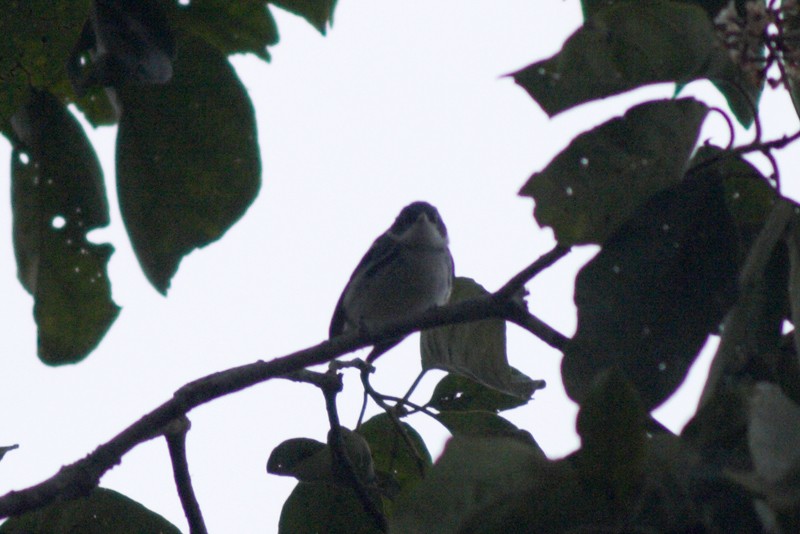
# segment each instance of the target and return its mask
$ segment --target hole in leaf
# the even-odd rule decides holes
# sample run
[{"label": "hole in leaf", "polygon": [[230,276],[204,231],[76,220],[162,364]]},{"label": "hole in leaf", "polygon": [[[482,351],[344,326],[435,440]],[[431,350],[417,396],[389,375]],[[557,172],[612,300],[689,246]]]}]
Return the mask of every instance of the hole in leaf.
[{"label": "hole in leaf", "polygon": [[66,224],[66,219],[62,216],[58,215],[54,217],[53,218],[51,222],[52,227],[56,229],[62,229]]}]

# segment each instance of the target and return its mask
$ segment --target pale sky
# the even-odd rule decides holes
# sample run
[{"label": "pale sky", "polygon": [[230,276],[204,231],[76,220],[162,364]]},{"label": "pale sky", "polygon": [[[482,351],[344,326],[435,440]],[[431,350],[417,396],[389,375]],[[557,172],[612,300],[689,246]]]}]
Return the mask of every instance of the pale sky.
[{"label": "pale sky", "polygon": [[[557,52],[564,39],[581,23],[577,0],[417,1],[340,0],[332,30],[323,39],[304,21],[275,9],[281,36],[269,66],[249,56],[232,60],[253,99],[257,114],[264,172],[261,194],[241,221],[219,241],[184,260],[166,300],[147,284],[130,249],[116,205],[113,166],[115,128],[90,132],[107,174],[113,223],[91,237],[117,247],[109,265],[114,295],[123,312],[97,350],[77,366],[48,368],[37,360],[31,297],[18,285],[12,251],[8,186],[0,188],[0,273],[0,317],[5,325],[0,345],[6,369],[0,375],[3,409],[0,445],[21,444],[0,463],[0,494],[38,482],[94,449],[171,396],[184,383],[213,372],[259,359],[271,359],[324,340],[332,311],[351,272],[373,240],[389,226],[400,209],[414,199],[436,204],[449,230],[457,275],[472,277],[492,291],[552,246],[550,230],[540,230],[532,217],[532,202],[516,194],[531,173],[540,169],[578,133],[621,113],[630,102],[672,96],[673,86],[665,85],[567,112],[552,120],[505,74]],[[325,440],[327,424],[322,395],[312,386],[272,381],[190,412],[189,461],[195,486],[210,532],[276,532],[280,508],[296,482],[264,472],[270,450],[292,436]],[[551,457],[560,457],[579,446],[574,431],[575,407],[564,396],[559,374],[560,354],[521,330],[509,326],[509,360],[532,378],[549,382],[529,405],[506,416],[529,431]],[[138,447],[102,479],[102,485],[124,493],[187,530],[162,439]],[[575,253],[529,285],[531,311],[567,336],[576,328],[571,288],[576,271],[594,252],[589,248]],[[374,386],[385,393],[403,393],[419,370],[418,339],[415,335],[379,361]],[[678,430],[695,407],[698,387],[694,385],[658,413],[669,427]],[[343,425],[355,425],[361,396],[357,376],[347,376],[339,407]],[[438,424],[420,417],[411,420],[437,455],[447,435]],[[768,138],[797,128],[797,121],[784,100],[773,103],[788,123],[766,130]],[[703,135],[723,144],[728,140],[723,121],[712,116]],[[692,84],[689,94],[709,95],[708,103],[723,107],[725,102],[705,84]],[[430,373],[416,397],[424,403],[441,374]],[[10,147],[0,142],[0,160],[8,161]],[[797,150],[784,153],[798,161]],[[702,379],[702,364],[694,375]]]}]

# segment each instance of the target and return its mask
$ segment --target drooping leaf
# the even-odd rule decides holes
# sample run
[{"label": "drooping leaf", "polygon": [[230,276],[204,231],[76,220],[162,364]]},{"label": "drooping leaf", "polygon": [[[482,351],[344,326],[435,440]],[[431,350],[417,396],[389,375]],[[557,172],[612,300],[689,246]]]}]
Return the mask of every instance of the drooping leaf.
[{"label": "drooping leaf", "polygon": [[76,93],[81,96],[89,87],[97,85],[104,86],[166,84],[172,77],[175,54],[175,40],[167,18],[156,0],[94,0],[91,15],[71,55],[68,65],[68,72]]},{"label": "drooping leaf", "polygon": [[408,446],[391,421],[387,414],[383,413],[371,418],[358,428],[357,432],[365,438],[371,451],[375,470],[380,477],[389,478],[396,482],[399,491],[410,487],[423,478],[423,474],[420,469],[430,467],[432,459],[425,443],[415,429],[406,423],[401,424],[413,446],[415,450],[409,450]]},{"label": "drooping leaf", "polygon": [[709,333],[717,328],[725,313],[734,302],[738,270],[736,234],[718,177],[700,172],[676,186],[656,195],[606,243],[600,253],[581,270],[576,281],[575,301],[578,308],[578,330],[567,346],[562,364],[562,374],[568,395],[579,402],[585,397],[595,377],[604,370],[615,367],[635,386],[648,409],[657,406],[678,387]]},{"label": "drooping leaf", "polygon": [[77,40],[90,9],[90,0],[65,1],[61,0],[31,0],[23,2],[7,2],[3,4],[3,13],[0,19],[0,35],[4,36],[0,41],[0,83],[3,89],[0,93],[0,124],[4,124],[28,99],[28,87],[47,88],[66,78],[65,66],[73,45]]},{"label": "drooping leaf", "polygon": [[97,345],[118,315],[119,307],[113,302],[107,272],[107,263],[113,249],[109,244],[100,245],[90,242],[86,236],[90,231],[108,225],[109,217],[102,172],[93,149],[79,124],[53,95],[36,91],[28,104],[14,115],[12,122],[19,143],[12,156],[12,205],[14,220],[14,242],[19,280],[35,300],[34,313],[38,328],[38,355],[45,363],[55,365],[80,361]]},{"label": "drooping leaf", "polygon": [[[519,372],[513,373],[507,361],[506,348],[505,322],[499,319],[488,319],[482,321],[447,326],[423,331],[421,337],[422,369],[440,369],[465,376],[492,389],[523,399],[527,401],[540,384]],[[487,291],[472,279],[457,277],[454,282],[450,303],[486,295]]]},{"label": "drooping leaf", "polygon": [[333,15],[337,0],[270,0],[271,3],[279,7],[304,18],[322,34],[325,35],[327,28],[333,23]]},{"label": "drooping leaf", "polygon": [[[665,0],[593,2],[587,22],[567,40],[560,52],[551,58],[533,64],[513,74],[514,78],[542,107],[551,116],[581,103],[621,93],[640,86],[660,82],[675,82],[682,84],[705,78],[714,81],[723,92],[740,122],[748,126],[753,120],[752,112],[761,90],[760,85],[750,84],[719,43],[712,23],[708,15],[701,7],[683,2]],[[754,104],[748,104],[741,99],[749,99]]]},{"label": "drooping leaf", "polygon": [[176,19],[179,26],[201,37],[224,55],[240,53],[252,53],[265,60],[271,59],[266,47],[276,44],[279,39],[278,28],[265,0],[194,0],[187,5],[179,7]]},{"label": "drooping leaf", "polygon": [[40,509],[10,519],[0,526],[0,534],[58,533],[105,534],[139,534],[146,533],[181,534],[177,528],[161,516],[123,495],[112,490],[104,488],[96,488],[89,496],[66,501],[59,501]]},{"label": "drooping leaf", "polygon": [[[512,395],[506,394],[483,385],[467,377],[456,374],[449,374],[442,378],[435,388],[428,405],[440,411],[448,410],[453,411],[479,410],[496,412],[510,409],[527,404],[528,400]],[[510,367],[513,380],[514,376],[525,383],[530,379],[515,368]],[[538,380],[534,382],[535,390],[545,388],[544,380]]]},{"label": "drooping leaf", "polygon": [[692,99],[647,102],[629,109],[625,114],[578,136],[543,171],[533,174],[520,191],[520,195],[532,197],[535,201],[534,215],[541,226],[552,226],[558,243],[565,246],[584,243],[604,243],[614,231],[654,194],[680,181],[699,134],[699,129],[708,111],[706,106]]},{"label": "drooping leaf", "polygon": [[148,279],[162,294],[166,292],[182,258],[196,248],[202,247],[220,238],[243,214],[255,198],[260,186],[260,162],[253,108],[246,92],[231,66],[219,51],[197,39],[184,36],[178,40],[178,50],[174,76],[170,83],[162,86],[120,88],[119,93],[123,106],[117,141],[117,175],[120,209],[135,252]]},{"label": "drooping leaf", "polygon": [[340,534],[377,534],[381,532],[370,517],[365,512],[353,489],[343,486],[320,482],[299,482],[282,507],[278,530],[279,534],[317,534],[321,533]]}]

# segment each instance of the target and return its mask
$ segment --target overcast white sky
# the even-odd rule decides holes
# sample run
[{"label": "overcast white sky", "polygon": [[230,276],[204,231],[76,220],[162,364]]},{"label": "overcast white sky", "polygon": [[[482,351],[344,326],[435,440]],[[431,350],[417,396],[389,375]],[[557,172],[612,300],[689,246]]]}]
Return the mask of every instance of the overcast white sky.
[{"label": "overcast white sky", "polygon": [[[17,283],[12,251],[8,185],[0,189],[0,318],[4,327],[0,342],[4,371],[0,375],[0,445],[21,444],[0,463],[0,493],[34,484],[89,452],[166,399],[182,384],[211,372],[260,359],[270,359],[324,340],[334,305],[351,272],[374,238],[386,229],[403,206],[418,198],[436,204],[448,226],[457,274],[474,278],[492,291],[552,246],[550,230],[540,230],[531,217],[532,202],[515,195],[531,172],[541,169],[574,135],[624,110],[619,99],[568,112],[551,121],[521,89],[500,76],[556,52],[581,19],[577,0],[417,1],[340,0],[333,29],[325,39],[300,19],[275,10],[282,38],[269,65],[245,56],[234,60],[257,111],[264,171],[262,193],[243,219],[219,242],[186,258],[165,300],[146,283],[128,244],[114,199],[113,148],[115,130],[106,128],[90,133],[106,170],[112,207],[112,226],[95,234],[95,241],[115,244],[110,267],[114,297],[124,310],[98,349],[77,367],[47,368],[37,360],[31,299]],[[268,453],[284,439],[304,436],[324,440],[327,428],[322,396],[311,386],[273,381],[191,412],[193,426],[188,443],[193,480],[211,532],[276,532],[280,509],[295,481],[265,474]],[[527,406],[508,417],[531,432],[548,454],[557,458],[576,448],[573,405],[566,400],[559,379],[560,354],[513,326],[509,330],[510,362],[534,379],[545,378],[549,385]],[[103,485],[121,491],[187,529],[173,483],[165,444],[159,439],[137,448],[101,481]],[[575,272],[592,253],[585,250],[562,262],[530,286],[532,310],[564,334],[572,334],[575,322],[571,288]],[[414,336],[379,361],[376,388],[402,393],[419,370],[418,339]],[[358,380],[350,377],[339,403],[343,425],[354,425],[360,399]],[[696,388],[660,413],[672,428],[679,428],[696,403]],[[437,452],[447,434],[425,418],[412,420]],[[635,93],[636,100],[672,95],[671,85]],[[722,119],[712,117],[709,132],[720,143],[726,142]],[[768,136],[795,129],[797,120],[782,107],[789,123],[767,131]],[[426,400],[439,374],[422,383],[418,399]],[[0,161],[8,161],[10,148],[0,142]],[[712,93],[712,105],[725,105]],[[695,90],[709,95],[706,84]]]}]

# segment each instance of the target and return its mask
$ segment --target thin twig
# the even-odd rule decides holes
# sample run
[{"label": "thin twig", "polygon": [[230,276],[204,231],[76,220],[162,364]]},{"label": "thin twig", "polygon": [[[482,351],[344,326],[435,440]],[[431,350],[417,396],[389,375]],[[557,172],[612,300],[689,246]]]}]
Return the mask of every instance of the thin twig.
[{"label": "thin twig", "polygon": [[383,396],[376,391],[374,389],[369,381],[370,370],[365,368],[361,374],[361,378],[364,389],[367,393],[380,408],[382,408],[389,418],[397,433],[400,435],[409,451],[414,458],[420,475],[424,477],[427,467],[427,463],[413,442],[397,416],[396,412],[394,407],[390,406],[384,401]]},{"label": "thin twig", "polygon": [[336,397],[342,388],[341,375],[336,373],[338,381],[338,387],[331,387],[327,385],[321,388],[324,396],[330,425],[329,444],[335,466],[340,466],[333,472],[342,474],[350,487],[354,490],[364,510],[370,517],[381,532],[385,532],[387,528],[386,518],[373,499],[355,469],[351,459],[345,449],[336,404]]},{"label": "thin twig", "polygon": [[192,485],[186,453],[186,436],[191,425],[188,419],[184,416],[177,419],[170,424],[164,434],[166,439],[173,470],[173,474],[180,500],[192,534],[208,534],[199,504],[196,498]]}]

